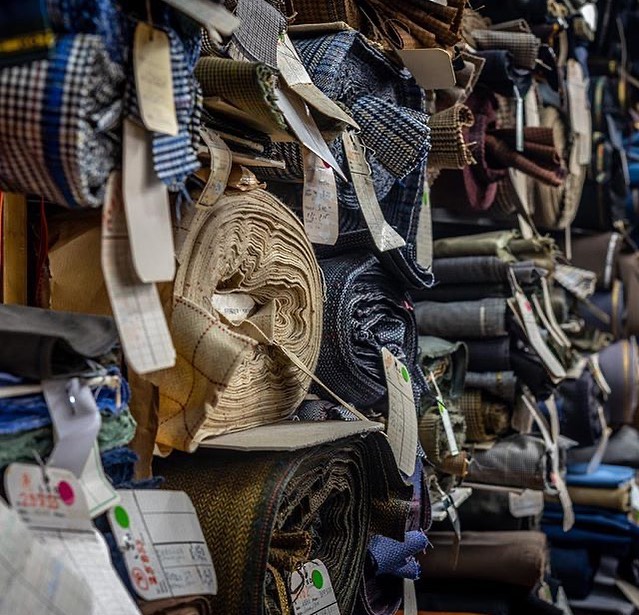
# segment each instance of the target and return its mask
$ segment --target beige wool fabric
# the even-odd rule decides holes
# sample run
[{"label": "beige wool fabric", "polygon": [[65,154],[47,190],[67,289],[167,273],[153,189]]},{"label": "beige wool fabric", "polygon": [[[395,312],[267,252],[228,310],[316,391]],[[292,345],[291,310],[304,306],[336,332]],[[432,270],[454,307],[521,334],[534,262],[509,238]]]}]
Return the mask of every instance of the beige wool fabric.
[{"label": "beige wool fabric", "polygon": [[[296,216],[274,196],[262,189],[244,193],[227,192],[213,207],[197,207],[190,220],[183,220],[178,233],[180,247],[171,310],[168,318],[177,356],[175,367],[145,376],[160,389],[157,444],[191,452],[206,438],[278,421],[290,415],[304,398],[310,384],[310,376],[293,363],[299,361],[312,374],[318,359],[322,329],[323,288],[321,274],[310,242]],[[216,300],[237,301],[248,296],[256,303],[243,320],[231,322],[228,310],[213,307]]]}]

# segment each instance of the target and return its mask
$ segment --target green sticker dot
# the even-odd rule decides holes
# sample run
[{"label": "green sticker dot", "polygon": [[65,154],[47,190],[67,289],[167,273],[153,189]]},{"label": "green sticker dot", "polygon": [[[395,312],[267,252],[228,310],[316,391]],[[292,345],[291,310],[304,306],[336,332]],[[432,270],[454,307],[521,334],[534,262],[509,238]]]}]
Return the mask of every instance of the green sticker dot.
[{"label": "green sticker dot", "polygon": [[401,371],[402,376],[406,382],[409,382],[409,373],[406,367],[404,366],[402,366]]},{"label": "green sticker dot", "polygon": [[323,588],[324,582],[324,581],[322,573],[318,570],[314,570],[312,573],[312,580],[313,584],[318,590]]},{"label": "green sticker dot", "polygon": [[120,506],[115,506],[114,513],[115,519],[119,526],[124,529],[128,529],[130,525],[129,517],[127,512],[124,508]]}]

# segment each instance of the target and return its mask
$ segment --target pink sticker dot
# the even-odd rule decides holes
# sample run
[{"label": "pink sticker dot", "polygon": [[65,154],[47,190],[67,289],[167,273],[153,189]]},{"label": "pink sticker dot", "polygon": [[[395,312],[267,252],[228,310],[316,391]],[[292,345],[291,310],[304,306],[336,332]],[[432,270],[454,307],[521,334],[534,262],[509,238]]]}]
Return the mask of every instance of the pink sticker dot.
[{"label": "pink sticker dot", "polygon": [[65,481],[61,481],[58,485],[58,492],[60,497],[65,504],[69,506],[73,504],[75,499],[75,495],[74,491],[72,487],[69,483]]}]

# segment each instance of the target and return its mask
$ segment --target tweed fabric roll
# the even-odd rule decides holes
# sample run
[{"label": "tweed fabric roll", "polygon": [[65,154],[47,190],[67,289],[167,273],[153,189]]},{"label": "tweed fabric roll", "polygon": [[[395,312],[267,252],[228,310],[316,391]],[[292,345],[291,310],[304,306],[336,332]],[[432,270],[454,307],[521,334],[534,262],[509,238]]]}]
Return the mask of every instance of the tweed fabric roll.
[{"label": "tweed fabric roll", "polygon": [[466,437],[469,442],[484,442],[492,440],[499,436],[503,435],[508,431],[510,424],[510,414],[507,406],[503,403],[493,402],[485,398],[481,390],[467,390],[462,396],[459,403],[460,410],[466,420]]},{"label": "tweed fabric roll", "polygon": [[248,113],[272,129],[287,131],[288,127],[282,113],[277,105],[276,87],[278,78],[276,72],[265,64],[237,61],[223,58],[209,57],[203,57],[198,62],[195,68],[195,75],[201,86],[204,97],[219,97],[229,102],[239,109]]},{"label": "tweed fabric roll", "polygon": [[318,2],[315,0],[287,0],[287,4],[290,14],[295,13],[295,22],[301,24],[320,24],[336,22],[343,22],[349,25],[352,29],[361,30],[360,14],[358,4],[355,0],[329,0]]},{"label": "tweed fabric roll", "polygon": [[318,377],[337,394],[360,409],[387,412],[387,391],[381,352],[385,346],[407,366],[411,374],[416,406],[427,389],[423,374],[417,363],[417,336],[415,318],[408,295],[398,290],[394,280],[387,276],[375,256],[365,253],[357,253],[319,261],[326,280],[327,296],[324,312],[324,333],[317,370]]},{"label": "tweed fabric roll", "polygon": [[415,304],[415,312],[420,334],[426,334],[451,339],[486,338],[507,335],[506,322],[506,299],[489,298],[476,301],[470,301],[443,303],[427,301],[422,301]]},{"label": "tweed fabric roll", "polygon": [[0,92],[3,102],[3,112],[0,121],[0,190],[36,194],[52,202],[69,207],[98,207],[102,205],[107,177],[119,162],[119,122],[122,105],[123,73],[121,68],[110,60],[100,37],[92,35],[66,35],[58,38],[49,59],[3,69],[0,73]]},{"label": "tweed fabric roll", "polygon": [[530,33],[522,32],[514,32],[490,30],[475,30],[471,33],[479,50],[506,50],[512,53],[515,63],[518,67],[531,70],[535,68],[541,42],[537,37]]},{"label": "tweed fabric roll", "polygon": [[[418,425],[420,442],[428,460],[441,470],[445,469],[449,473],[460,476],[464,476],[468,466],[465,460],[465,455],[461,453],[454,457],[451,454],[450,447],[441,416],[437,407],[431,407],[424,415],[420,417]],[[461,449],[465,442],[466,425],[464,416],[450,407],[449,414],[458,449]]]},{"label": "tweed fabric roll", "polygon": [[486,451],[476,451],[470,463],[467,481],[494,485],[525,489],[545,490],[551,469],[550,453],[542,439],[528,434],[521,434],[508,437],[497,441],[492,448]]},{"label": "tweed fabric roll", "polygon": [[299,564],[314,558],[320,559],[327,566],[341,613],[349,615],[353,612],[355,597],[362,582],[367,544],[372,534],[382,534],[403,542],[406,522],[410,507],[412,488],[401,480],[388,442],[382,434],[372,434],[364,438],[351,438],[323,447],[282,453],[201,452],[190,456],[184,455],[159,465],[159,473],[166,477],[168,487],[185,490],[193,500],[215,564],[218,581],[218,595],[211,598],[212,610],[233,615],[252,615],[290,613],[292,609],[285,588],[287,577]]},{"label": "tweed fabric roll", "polygon": [[464,105],[458,104],[433,115],[430,120],[432,152],[429,157],[429,169],[460,169],[475,162],[464,130],[474,123],[474,117],[471,110]]},{"label": "tweed fabric roll", "polygon": [[[225,194],[213,207],[197,210],[188,227],[188,233],[178,257],[179,266],[175,282],[170,318],[170,326],[177,353],[176,365],[170,369],[152,373],[146,377],[160,388],[158,442],[181,450],[193,450],[204,438],[272,422],[289,416],[304,398],[311,378],[300,371],[282,349],[294,355],[312,372],[317,361],[322,330],[322,290],[321,275],[311,246],[298,219],[275,197],[261,189],[249,192]],[[215,298],[228,302],[237,300],[238,296],[254,305],[241,322],[216,307]]]}]

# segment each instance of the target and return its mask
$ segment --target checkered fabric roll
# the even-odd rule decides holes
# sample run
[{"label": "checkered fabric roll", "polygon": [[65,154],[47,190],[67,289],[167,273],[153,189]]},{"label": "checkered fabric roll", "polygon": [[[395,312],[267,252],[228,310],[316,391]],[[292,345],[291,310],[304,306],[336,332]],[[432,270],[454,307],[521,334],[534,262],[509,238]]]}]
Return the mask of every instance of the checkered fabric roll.
[{"label": "checkered fabric roll", "polygon": [[[206,438],[274,422],[290,416],[305,398],[311,378],[297,366],[300,362],[312,374],[317,361],[322,333],[322,278],[312,247],[299,220],[274,196],[262,190],[227,193],[212,206],[183,217],[180,230],[186,232],[186,238],[177,257],[180,264],[175,279],[169,323],[177,354],[176,366],[144,376],[158,387],[160,397],[158,443],[183,450],[193,450]],[[239,320],[234,319],[234,299],[239,296],[245,306],[247,295],[252,302]],[[231,312],[213,301],[231,301]]]},{"label": "checkered fabric roll", "polygon": [[460,169],[466,166],[476,163],[467,140],[465,130],[474,124],[474,117],[469,108],[464,105],[457,104],[441,112],[434,114],[430,119],[429,125],[431,130],[431,146],[432,150],[429,156],[429,169]]},{"label": "checkered fabric roll", "polygon": [[[450,447],[441,416],[436,406],[429,409],[419,420],[419,439],[428,460],[440,469],[442,465],[451,455]],[[449,414],[458,449],[464,445],[466,438],[466,422],[463,415],[452,406],[448,406]],[[446,467],[452,470],[456,468],[463,471],[465,463],[454,464],[448,459]]]},{"label": "checkered fabric roll", "polygon": [[479,50],[506,50],[513,54],[514,61],[516,66],[531,70],[535,68],[541,42],[539,38],[530,33],[518,32],[512,32],[489,30],[473,30],[472,35]]},{"label": "checkered fabric roll", "polygon": [[92,35],[59,36],[49,59],[0,70],[0,190],[39,195],[52,202],[69,207],[98,207],[102,205],[105,187],[109,174],[119,163],[119,125],[122,103],[123,74],[119,66],[110,61],[100,37]]},{"label": "checkered fabric roll", "polygon": [[345,22],[355,30],[361,30],[361,22],[358,4],[355,0],[286,0],[291,14],[295,13],[295,24],[319,24],[337,22]]},{"label": "checkered fabric roll", "polygon": [[459,404],[466,421],[466,437],[469,442],[486,442],[504,434],[508,431],[510,423],[510,414],[506,404],[494,402],[487,400],[481,390],[466,390],[461,398]]},{"label": "checkered fabric roll", "polygon": [[525,489],[544,490],[547,485],[551,468],[550,452],[541,438],[528,434],[517,434],[497,441],[491,449],[484,451],[475,451],[470,464],[467,480],[471,482]]},{"label": "checkered fabric roll", "polygon": [[195,75],[201,85],[204,97],[221,97],[239,109],[250,114],[271,128],[287,131],[288,127],[282,113],[277,106],[275,88],[277,84],[277,74],[265,64],[244,62],[221,58],[205,57],[200,59],[195,69]]},{"label": "checkered fabric roll", "polygon": [[[286,587],[288,576],[303,562],[318,558],[326,565],[341,614],[354,615],[356,595],[363,590],[367,546],[374,533],[404,541],[413,488],[402,480],[386,437],[379,432],[364,437],[353,437],[328,445],[289,452],[200,451],[193,455],[175,455],[159,464],[158,473],[166,478],[166,487],[186,491],[193,501],[215,565],[219,587],[217,595],[210,598],[213,612],[234,615],[284,615],[294,612]],[[402,595],[402,579],[389,583],[393,600],[397,605]]]},{"label": "checkered fabric roll", "polygon": [[422,396],[427,389],[423,373],[417,363],[417,336],[415,319],[409,297],[398,289],[393,278],[389,277],[374,256],[366,253],[355,253],[319,261],[326,281],[327,295],[324,310],[324,331],[317,370],[318,377],[336,393],[362,411],[375,411],[387,414],[388,398],[381,351],[385,347],[406,364],[411,374],[417,412]]}]

